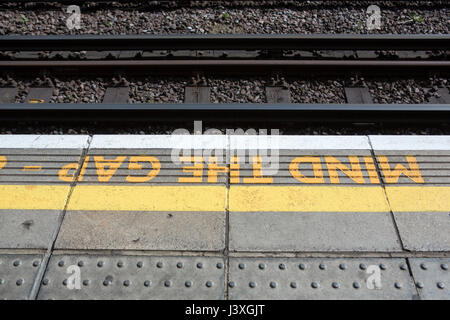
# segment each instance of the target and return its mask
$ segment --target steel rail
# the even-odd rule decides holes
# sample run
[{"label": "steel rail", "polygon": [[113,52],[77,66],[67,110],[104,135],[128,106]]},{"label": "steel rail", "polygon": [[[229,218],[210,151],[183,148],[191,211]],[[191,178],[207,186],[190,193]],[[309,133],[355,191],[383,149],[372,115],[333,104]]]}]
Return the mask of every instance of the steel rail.
[{"label": "steel rail", "polygon": [[[86,2],[99,3],[109,3],[113,2],[124,3],[140,3],[147,4],[150,2],[157,2],[161,4],[171,4],[175,3],[180,4],[189,4],[192,0],[159,0],[155,1],[145,0],[92,0],[88,1],[84,0],[36,0],[32,1],[28,0],[5,0],[4,3],[59,3],[82,4]],[[259,0],[263,4],[267,3],[273,6],[277,4],[272,0]],[[210,2],[219,2],[232,3],[237,1],[235,0],[214,0]],[[407,0],[385,0],[391,2],[395,2],[408,3],[412,1]],[[434,0],[439,3],[444,3],[445,0]],[[295,0],[298,2],[308,2],[308,0]],[[315,0],[326,2],[330,0]],[[277,0],[282,3],[287,1]],[[294,2],[293,0],[289,1]]]},{"label": "steel rail", "polygon": [[[84,0],[28,0],[4,0],[5,3],[56,3],[54,2],[63,3],[83,3],[88,1]],[[148,3],[152,1],[148,0],[90,0],[87,2],[97,3],[113,2],[136,3]],[[190,3],[192,0],[158,0],[153,2],[166,3]],[[409,2],[409,0],[389,0],[389,2]],[[219,1],[232,3],[237,0],[219,0]],[[273,3],[273,0],[260,0],[262,3],[267,2]],[[308,0],[295,0],[301,2],[308,2]],[[317,0],[320,1],[330,1],[328,0]],[[217,0],[214,0],[210,2],[217,2]],[[286,1],[278,0],[282,3]]]},{"label": "steel rail", "polygon": [[417,124],[424,123],[448,123],[450,119],[450,104],[265,104],[248,104],[244,103],[236,104],[73,104],[57,103],[35,104],[18,104],[0,104],[0,121],[29,121],[100,122],[107,121],[124,122],[122,121],[180,122],[198,119],[220,122],[279,122],[288,121],[292,122],[363,123],[400,123],[405,124],[412,123]]},{"label": "steel rail", "polygon": [[450,50],[450,35],[432,34],[388,35],[334,34],[287,34],[263,35],[257,34],[207,35],[200,35],[61,35],[27,36],[8,35],[0,36],[0,48],[4,51],[84,51],[133,50],[428,50]]},{"label": "steel rail", "polygon": [[183,60],[161,59],[153,60],[51,60],[38,60],[18,61],[14,60],[0,61],[0,68],[33,68],[52,67],[87,68],[98,67],[103,68],[126,67],[148,67],[152,68],[159,67],[165,68],[174,66],[174,68],[191,66],[198,67],[213,67],[217,66],[232,67],[252,66],[257,67],[271,66],[276,67],[282,66],[293,67],[306,67],[310,66],[315,67],[343,67],[345,68],[353,66],[360,67],[385,67],[389,68],[393,67],[408,68],[438,68],[450,66],[450,61],[394,60],[313,60],[309,59],[305,60],[281,60],[277,59],[271,60],[260,59],[244,60],[195,60],[187,59]]},{"label": "steel rail", "polygon": [[450,72],[450,61],[392,60],[189,60],[159,60],[72,60],[68,61],[48,60],[15,61],[17,60],[0,61],[0,69],[5,72],[23,73],[28,72],[48,71],[55,74],[62,73],[74,73],[81,72],[85,74],[109,74],[120,72],[134,74],[147,74],[151,72],[155,74],[174,75],[186,75],[190,76],[198,71],[206,74],[221,74],[246,75],[250,73],[254,75],[265,74],[269,72],[281,72],[286,75],[298,75],[298,71],[312,71],[327,74],[355,72],[361,72],[367,74],[388,74],[392,75],[396,72],[411,74],[421,73],[425,74],[434,71],[444,74]]}]

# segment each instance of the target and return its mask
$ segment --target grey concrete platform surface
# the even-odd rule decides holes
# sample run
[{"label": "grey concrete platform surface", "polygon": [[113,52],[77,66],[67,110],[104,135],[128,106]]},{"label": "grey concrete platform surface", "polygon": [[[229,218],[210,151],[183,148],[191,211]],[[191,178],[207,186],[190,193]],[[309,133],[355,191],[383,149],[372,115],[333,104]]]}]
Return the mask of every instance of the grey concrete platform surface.
[{"label": "grey concrete platform surface", "polygon": [[223,251],[225,247],[225,214],[220,212],[154,212],[150,213],[134,212],[106,212],[72,211],[67,213],[54,248],[59,249],[100,250],[156,250]]},{"label": "grey concrete platform surface", "polygon": [[[80,256],[54,255],[50,261],[49,266],[43,280],[43,284],[38,299],[45,299],[176,299],[201,299],[212,300],[223,299],[224,291],[224,260],[220,257],[160,257],[126,256]],[[68,274],[64,272],[68,265],[79,266],[82,276],[81,284],[83,289],[67,289]]]},{"label": "grey concrete platform surface", "polygon": [[253,213],[231,212],[230,217],[230,223],[232,227],[230,231],[230,250],[235,251],[303,252],[336,252],[340,251],[353,252],[398,252],[402,249],[391,218],[388,213],[339,213],[293,213],[289,212],[279,213],[269,212]]},{"label": "grey concrete platform surface", "polygon": [[0,135],[0,299],[199,299],[203,300],[274,299],[450,299],[450,136],[306,136],[186,135],[104,135],[84,136]]},{"label": "grey concrete platform surface", "polygon": [[[312,258],[232,258],[230,262],[230,280],[233,285],[230,290],[230,299],[365,299],[418,299],[417,293],[413,282],[408,273],[405,259],[361,258],[322,259]],[[381,282],[370,284],[377,288],[371,289],[369,284],[370,280],[368,274],[372,274],[372,268],[379,270]]]}]

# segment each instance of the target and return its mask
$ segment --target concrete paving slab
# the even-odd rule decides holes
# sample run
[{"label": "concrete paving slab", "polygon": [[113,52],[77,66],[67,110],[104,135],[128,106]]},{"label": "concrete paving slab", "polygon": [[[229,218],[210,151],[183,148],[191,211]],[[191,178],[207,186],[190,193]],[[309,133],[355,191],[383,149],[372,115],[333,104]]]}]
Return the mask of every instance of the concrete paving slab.
[{"label": "concrete paving slab", "polygon": [[[348,170],[346,174],[343,170],[329,170],[325,167],[320,169],[313,170],[307,169],[303,169],[302,166],[297,166],[290,170],[283,169],[275,170],[263,166],[261,170],[256,171],[263,177],[272,179],[269,183],[276,184],[346,184],[379,184],[380,182],[377,171],[364,169],[358,170]],[[255,177],[255,171],[254,169],[248,169],[246,165],[243,169],[242,166],[239,171],[240,183],[245,183]],[[237,182],[233,179],[233,183]],[[269,182],[261,182],[265,184]]]},{"label": "concrete paving slab", "polygon": [[[236,156],[248,158],[248,156],[253,156],[258,155],[265,156],[263,155],[269,156],[269,160],[271,155],[279,155],[281,160],[279,162],[283,162],[284,157],[303,156],[320,156],[324,155],[339,156],[360,155],[364,155],[371,156],[370,149],[302,149],[300,146],[299,149],[281,149],[284,145],[280,145],[272,144],[274,145],[262,144],[260,145],[259,149],[255,148],[250,144],[254,143],[253,141],[247,142],[244,140],[238,140],[237,145],[240,147],[232,148],[230,146],[230,157]],[[248,143],[248,148],[244,148],[247,146],[243,143]]]},{"label": "concrete paving slab", "polygon": [[333,300],[360,299],[419,299],[408,270],[405,259],[375,258],[243,258],[230,258],[229,296],[231,300],[263,299],[272,300],[292,299],[296,300],[305,299],[329,299]]},{"label": "concrete paving slab", "polygon": [[29,135],[15,135],[9,136],[5,135],[0,137],[0,184],[25,184],[29,185],[40,184],[69,184],[75,180],[73,176],[78,168],[83,148],[87,147],[88,143],[88,136],[51,136]]},{"label": "concrete paving slab", "polygon": [[65,206],[71,189],[70,184],[73,180],[73,175],[77,169],[83,148],[87,148],[89,136],[25,135],[1,135],[0,141],[0,247],[6,249],[47,249],[50,244],[58,223],[58,218]]},{"label": "concrete paving slab", "polygon": [[448,212],[394,212],[395,218],[404,247],[408,250],[413,251],[450,251],[450,216]]},{"label": "concrete paving slab", "polygon": [[193,162],[200,162],[207,163],[213,161],[208,157],[212,156],[218,158],[219,163],[226,163],[225,150],[221,150],[217,155],[213,154],[212,155],[204,153],[194,154],[195,150],[190,154],[184,155],[182,154],[184,153],[176,154],[172,157],[171,153],[165,150],[140,150],[142,151],[132,150],[128,151],[124,150],[120,152],[112,149],[110,150],[90,151],[88,154],[92,162],[102,162],[114,160],[120,162],[128,163],[131,158],[138,160],[140,160],[139,158],[150,156],[156,158],[162,165],[167,166],[174,164],[178,167],[182,165],[187,165]]},{"label": "concrete paving slab", "polygon": [[[274,177],[272,182],[270,184],[272,186],[317,186],[317,183],[310,183],[300,182],[291,178]],[[323,183],[321,182],[322,185],[335,185],[356,187],[360,186],[369,185],[368,179],[364,184],[357,183],[349,179],[345,178],[339,178],[339,182],[331,184],[329,178],[325,177]],[[243,182],[243,179],[245,179],[248,177],[241,177],[240,183],[232,182],[232,185],[250,185],[251,182]],[[266,186],[267,184],[262,184],[258,182],[252,182],[251,185],[255,186],[260,185]],[[267,176],[263,176],[263,178],[267,178]]]},{"label": "concrete paving slab", "polygon": [[8,162],[12,164],[23,163],[30,164],[30,162],[41,162],[49,165],[53,163],[71,163],[80,156],[81,149],[66,149],[62,150],[46,149],[0,149],[3,157],[7,157]]},{"label": "concrete paving slab", "polygon": [[46,176],[53,175],[57,174],[62,167],[69,163],[37,163],[33,162],[32,164],[29,162],[11,162],[6,166],[2,170],[2,174],[9,175],[23,175],[27,176],[40,175]]},{"label": "concrete paving slab", "polygon": [[27,174],[19,175],[9,175],[2,173],[0,176],[0,184],[24,184],[28,185],[39,184],[65,184],[70,183],[67,181],[61,181],[57,175],[43,176],[45,175],[31,175]]},{"label": "concrete paving slab", "polygon": [[68,211],[66,215],[56,242],[56,249],[119,250],[176,250],[199,251],[216,251],[223,250],[225,246],[225,212],[185,212],[181,213],[171,212],[103,212],[81,211]]},{"label": "concrete paving slab", "polygon": [[81,149],[72,149],[77,152],[71,155],[67,155],[65,150],[58,150],[52,149],[53,155],[48,154],[42,155],[12,154],[0,149],[0,183],[25,183],[29,184],[52,183],[69,183],[73,180],[73,176],[78,168],[81,154]]},{"label": "concrete paving slab", "polygon": [[437,150],[450,151],[450,136],[413,135],[406,135],[402,136],[394,135],[369,135],[370,142],[372,147],[375,152],[380,151],[415,151],[420,150],[439,151]]},{"label": "concrete paving slab", "polygon": [[159,211],[184,212],[222,212],[226,210],[227,198],[227,191],[225,186],[217,185],[178,185],[174,186],[170,185],[77,185],[73,191],[66,210],[83,211],[89,210],[96,211],[150,211],[155,212]]},{"label": "concrete paving slab", "polygon": [[[371,155],[363,155],[359,152],[355,155],[326,155],[326,150],[313,155],[309,154],[289,156],[264,155],[256,156],[254,154],[245,156],[230,157],[231,183],[246,183],[244,178],[253,176],[270,177],[270,180],[260,179],[262,183],[288,184],[309,183],[315,184],[344,183],[375,184],[380,183],[374,160]],[[256,179],[252,183],[257,183]]]},{"label": "concrete paving slab", "polygon": [[226,184],[227,178],[228,168],[226,164],[222,164],[211,161],[206,162],[204,161],[196,163],[186,162],[177,164],[173,163],[161,162],[161,156],[149,155],[131,156],[125,155],[103,156],[87,155],[83,161],[83,167],[78,178],[79,183],[99,183],[103,184],[122,183],[150,184],[161,183],[194,183],[198,184],[205,183],[212,184],[217,183]]},{"label": "concrete paving slab", "polygon": [[[325,156],[330,156],[337,157],[337,160],[343,164],[351,164],[349,156],[356,156],[360,163],[364,165],[364,157],[368,157],[372,158],[369,150],[342,150],[342,152],[336,151],[328,152],[325,150],[292,150],[288,152],[283,152],[283,150],[280,150],[278,157],[276,153],[273,154],[275,158],[280,162],[280,166],[284,166],[288,167],[291,162],[298,157],[315,157],[316,162],[318,159],[325,167],[326,163]],[[252,150],[245,153],[245,158],[238,158],[238,161],[232,161],[235,163],[246,164],[250,164],[252,163],[250,156],[260,156],[261,163],[263,164],[272,162],[272,154],[268,151],[266,155],[263,153],[256,153],[262,150]],[[337,161],[333,160],[329,163],[337,163]],[[233,150],[239,152],[243,150]]]},{"label": "concrete paving slab", "polygon": [[[129,176],[124,175],[120,176],[114,175],[113,177],[109,178],[107,183],[99,181],[98,175],[83,175],[83,181],[77,183],[81,185],[88,184],[92,185],[102,183],[102,184],[127,185],[193,185],[191,184],[200,185],[204,184],[219,185],[226,185],[227,177],[223,176],[213,180],[215,182],[208,182],[208,177],[206,176],[197,177],[193,178],[193,176],[188,174],[172,175],[166,176],[158,174],[158,176],[148,181],[143,177],[144,182],[128,182],[127,179]],[[190,182],[183,182],[183,178],[188,178]],[[139,178],[134,175],[129,177]],[[192,182],[195,180],[195,183]]]},{"label": "concrete paving slab", "polygon": [[372,166],[374,162],[371,156],[353,155],[346,156],[334,155],[327,155],[323,153],[320,155],[306,155],[276,156],[266,155],[268,156],[260,155],[256,156],[252,155],[245,158],[232,158],[231,164],[239,164],[241,169],[251,169],[256,164],[260,164],[263,170],[267,168],[270,169],[273,164],[278,164],[278,168],[281,170],[289,170],[294,165],[300,170],[312,170],[315,166],[327,172],[328,167],[336,168],[339,172],[339,167],[343,167],[344,165],[350,169],[354,166],[356,171],[358,167],[364,172],[368,164]]},{"label": "concrete paving slab", "polygon": [[230,149],[244,149],[248,150],[255,149],[264,149],[268,150],[273,149],[296,150],[371,150],[367,136],[299,136],[281,135],[229,135],[230,143]]},{"label": "concrete paving slab", "polygon": [[7,210],[63,210],[66,205],[71,186],[67,185],[45,185],[7,184],[9,185],[0,184],[0,209]]},{"label": "concrete paving slab", "polygon": [[[450,182],[450,177],[429,176],[425,176],[421,175],[423,181],[420,182],[420,184],[431,185],[448,185]],[[403,177],[399,177],[399,179],[394,183],[397,185],[416,185],[419,184],[410,178],[404,177]],[[391,185],[391,183],[386,183],[387,185]]]},{"label": "concrete paving slab", "polygon": [[15,254],[0,254],[0,300],[23,300],[28,298],[32,286],[42,260],[42,255],[30,254],[31,255]]},{"label": "concrete paving slab", "polygon": [[[427,169],[421,168],[420,164],[419,162],[419,166],[420,172],[416,174],[411,173],[411,176],[420,176],[424,178],[429,177],[440,177],[445,178],[450,177],[450,170],[446,169],[436,169],[438,168],[431,169]],[[401,176],[400,179],[405,178],[404,176]],[[390,176],[388,175],[387,175],[388,177]],[[385,175],[384,173],[383,176]]]},{"label": "concrete paving slab", "polygon": [[[224,299],[224,285],[225,271],[223,258],[209,257],[159,257],[137,256],[59,255],[53,255],[50,261],[40,289],[38,299],[139,299],[148,300],[171,299],[188,300],[192,299],[213,300]],[[80,289],[69,290],[66,285],[68,277],[67,270],[69,266],[80,266]]]},{"label": "concrete paving slab", "polygon": [[[424,173],[430,173],[437,172],[437,173],[449,171],[450,169],[450,161],[448,162],[435,161],[433,162],[419,162],[418,160],[417,164],[418,163],[420,169],[423,174],[423,175],[427,175]],[[408,163],[406,162],[393,162],[399,164],[408,165]]]},{"label": "concrete paving slab", "polygon": [[[318,184],[316,183],[310,183],[302,179],[300,181],[292,177],[272,177],[268,175],[263,175],[263,178],[270,178],[271,180],[270,185],[285,185],[292,186],[296,185],[307,186],[313,186]],[[345,185],[352,186],[367,185],[371,184],[369,179],[367,178],[364,179],[362,184],[346,177],[340,177],[339,179],[333,178],[333,181],[337,181],[332,183],[329,177],[324,176],[320,183],[322,185]],[[247,185],[251,183],[254,185],[260,184],[261,185],[268,185],[263,183],[258,182],[247,182],[252,181],[254,177],[250,176],[241,176],[240,185]],[[311,177],[312,180],[315,177]],[[233,184],[237,184],[234,181]]]},{"label": "concrete paving slab", "polygon": [[38,210],[34,211],[14,210],[0,210],[0,249],[47,249],[51,243],[52,237],[58,223],[59,211],[48,211]]},{"label": "concrete paving slab", "polygon": [[228,207],[231,212],[359,212],[363,213],[368,212],[389,212],[389,206],[387,202],[384,190],[381,186],[367,186],[363,185],[359,186],[318,185],[314,186],[304,185],[299,186],[283,185],[231,185],[229,189],[229,203]]},{"label": "concrete paving slab", "polygon": [[230,212],[230,250],[239,251],[316,252],[330,252],[357,251],[392,252],[401,251],[401,247],[391,218],[388,213],[316,213],[298,212],[294,213],[288,212],[281,213],[269,212],[260,213],[240,212]]},{"label": "concrete paving slab", "polygon": [[[388,163],[395,164],[399,163],[400,164],[409,164],[405,156],[413,156],[415,161],[419,164],[424,165],[430,164],[429,165],[441,163],[442,164],[450,163],[450,153],[446,151],[423,151],[419,152],[397,151],[392,151],[388,157],[387,156]],[[378,163],[387,162],[378,156],[377,155]]]},{"label": "concrete paving slab", "polygon": [[447,150],[374,150],[374,154],[377,155],[385,155],[392,156],[401,155],[399,156],[410,155],[420,157],[428,158],[429,157],[444,157],[449,155],[449,151]]},{"label": "concrete paving slab", "polygon": [[450,273],[449,269],[450,263],[450,258],[410,258],[409,260],[411,267],[413,276],[416,282],[416,286],[419,292],[420,298],[426,300],[450,300]]},{"label": "concrete paving slab", "polygon": [[162,148],[151,148],[153,147],[145,148],[137,148],[137,146],[134,148],[109,148],[106,146],[103,148],[90,148],[88,152],[89,155],[140,155],[142,154],[160,156],[165,156],[170,162],[170,158],[172,151],[172,149],[168,147]]},{"label": "concrete paving slab", "polygon": [[401,151],[389,156],[383,155],[377,155],[377,165],[380,169],[380,175],[382,180],[387,184],[445,184],[449,183],[450,172],[447,168],[450,164],[450,158],[447,151],[439,151],[440,155],[429,155],[427,151],[421,151],[421,155],[412,155]]},{"label": "concrete paving slab", "polygon": [[391,185],[386,185],[385,188],[386,195],[388,198],[391,211],[396,212],[450,212],[450,186],[418,185],[411,186]]},{"label": "concrete paving slab", "polygon": [[[153,168],[149,165],[143,163],[139,165],[141,168],[137,170],[133,169],[123,168],[118,168],[114,173],[113,177],[125,177],[129,176],[142,177],[146,177]],[[189,175],[188,172],[183,172],[183,167],[172,169],[166,168],[158,168],[158,174],[155,178],[162,176],[168,177],[172,176],[176,177],[183,176],[188,177],[186,176],[192,176],[192,173]],[[84,172],[84,177],[98,177],[98,169],[87,166]],[[204,171],[204,175],[206,178],[207,168],[203,167],[198,171]],[[217,175],[221,175],[225,176],[225,172],[217,172]]]},{"label": "concrete paving slab", "polygon": [[96,149],[153,149],[151,148],[170,149],[174,148],[183,149],[227,149],[227,139],[225,135],[198,135],[180,134],[178,135],[94,135],[91,142],[90,147],[91,150]]},{"label": "concrete paving slab", "polygon": [[[89,136],[85,135],[33,135],[19,134],[17,135],[0,135],[0,149],[73,149],[84,149],[88,144]],[[25,152],[30,152],[30,150],[25,150]]]}]

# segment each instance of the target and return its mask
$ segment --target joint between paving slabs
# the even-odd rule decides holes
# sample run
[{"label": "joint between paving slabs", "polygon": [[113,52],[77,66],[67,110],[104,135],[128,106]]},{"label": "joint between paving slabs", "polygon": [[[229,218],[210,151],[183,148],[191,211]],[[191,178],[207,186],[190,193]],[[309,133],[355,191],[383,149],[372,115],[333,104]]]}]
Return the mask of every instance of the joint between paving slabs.
[{"label": "joint between paving slabs", "polygon": [[392,221],[398,238],[400,244],[403,251],[410,251],[405,248],[405,247],[403,243],[397,223],[393,212],[392,209],[388,195],[386,191],[385,184],[383,177],[381,173],[381,170],[379,166],[378,159],[377,159],[369,136],[366,136],[368,140],[371,150],[370,148],[371,155],[374,161],[376,171],[380,182],[380,186],[382,187],[385,197],[386,200],[389,207],[390,215]]},{"label": "joint between paving slabs", "polygon": [[421,299],[421,294],[420,296],[419,290],[416,284],[416,281],[414,275],[412,271],[412,266],[411,268],[410,262],[408,257],[406,257],[405,260],[406,260],[406,264],[408,268],[408,271],[413,282],[415,290],[419,299]]},{"label": "joint between paving slabs", "polygon": [[82,149],[79,160],[78,167],[74,175],[73,181],[71,182],[70,187],[63,210],[61,212],[58,218],[58,222],[52,236],[51,242],[50,242],[46,252],[43,257],[40,266],[33,283],[28,299],[31,300],[36,300],[40,289],[42,280],[44,276],[48,266],[48,264],[52,255],[55,243],[60,231],[72,193],[77,183],[82,167],[84,161],[89,150],[92,139],[92,134],[88,138],[86,147]]},{"label": "joint between paving slabs", "polygon": [[369,251],[293,251],[289,252],[277,251],[234,251],[230,253],[230,257],[239,258],[278,258],[282,259],[297,258],[324,258],[347,259],[381,258],[400,258],[404,259],[409,258],[446,258],[450,257],[450,252],[431,252],[427,251],[425,252],[391,252]]},{"label": "joint between paving slabs", "polygon": [[[400,234],[399,228],[395,219],[395,218],[385,186],[385,182],[382,176],[378,161],[378,159],[377,159],[369,136],[367,136],[371,150],[371,154],[374,160],[375,166],[380,182],[382,188],[385,195],[386,200],[389,207],[390,213],[391,218],[399,240],[401,246],[403,251],[411,252],[409,251],[411,250],[407,250],[404,245]],[[405,258],[406,264],[407,265],[409,274],[414,284],[414,286],[417,296],[420,300],[420,295],[418,289],[415,284],[416,283],[414,277],[408,258]]]},{"label": "joint between paving slabs", "polygon": [[231,155],[230,148],[230,136],[226,135],[227,146],[226,151],[226,166],[228,167],[226,181],[226,188],[225,211],[225,243],[224,256],[225,260],[224,269],[225,274],[224,275],[224,300],[229,300],[229,286],[228,288],[229,278],[230,263],[229,252],[230,224],[229,202],[230,186],[230,153]]}]

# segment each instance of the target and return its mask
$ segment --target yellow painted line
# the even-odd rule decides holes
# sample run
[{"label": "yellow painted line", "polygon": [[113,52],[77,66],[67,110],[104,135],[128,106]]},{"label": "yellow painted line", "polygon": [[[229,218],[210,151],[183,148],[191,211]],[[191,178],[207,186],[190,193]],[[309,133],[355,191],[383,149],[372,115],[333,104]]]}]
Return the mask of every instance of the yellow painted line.
[{"label": "yellow painted line", "polygon": [[383,189],[379,186],[369,187],[309,186],[230,186],[229,211],[248,212],[265,212],[269,211],[282,212],[384,212],[389,211],[389,209]]},{"label": "yellow painted line", "polygon": [[[229,210],[243,212],[366,212],[385,212],[390,210],[382,187],[378,186],[252,186],[236,185],[229,188]],[[150,186],[78,185],[73,190],[67,210],[123,211],[224,211],[226,207],[227,190],[225,186],[210,185],[194,186],[168,186],[154,185]],[[70,190],[70,185],[0,185],[0,209],[47,210],[63,210]],[[450,212],[450,187],[426,186],[387,186],[386,191],[393,212],[428,212],[433,211]]]},{"label": "yellow painted line", "polygon": [[12,210],[16,209],[33,210],[63,210],[69,193],[70,186],[42,185],[0,185],[0,209],[8,209]]},{"label": "yellow painted line", "polygon": [[433,211],[446,212],[450,211],[450,187],[438,186],[386,186],[386,192],[393,212],[428,212]]},{"label": "yellow painted line", "polygon": [[226,206],[226,186],[110,186],[88,185],[77,185],[74,190],[69,201],[68,210],[96,210],[129,211],[224,211]]},{"label": "yellow painted line", "polygon": [[23,171],[40,171],[42,168],[42,166],[24,166],[23,169]]},{"label": "yellow painted line", "polygon": [[29,99],[28,103],[35,104],[39,103],[43,103],[46,101],[43,99]]}]

